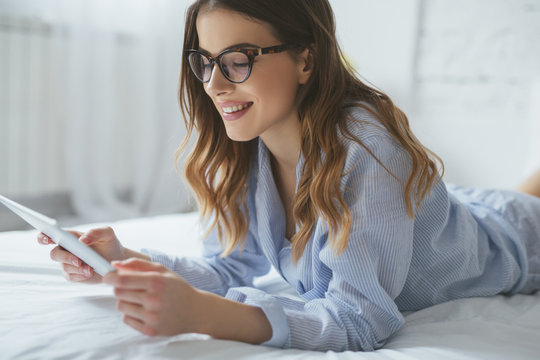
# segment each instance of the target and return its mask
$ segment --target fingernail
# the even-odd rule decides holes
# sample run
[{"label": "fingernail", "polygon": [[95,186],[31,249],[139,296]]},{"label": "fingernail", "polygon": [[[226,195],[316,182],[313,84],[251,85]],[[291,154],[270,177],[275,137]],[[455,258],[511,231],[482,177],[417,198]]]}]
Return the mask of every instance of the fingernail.
[{"label": "fingernail", "polygon": [[76,266],[79,266],[80,264],[78,259],[72,259],[72,264]]},{"label": "fingernail", "polygon": [[92,275],[91,274],[91,272],[89,268],[84,268],[84,270],[83,270],[85,275],[88,276]]},{"label": "fingernail", "polygon": [[42,244],[48,244],[48,241],[46,237],[42,237],[40,241],[41,241]]}]

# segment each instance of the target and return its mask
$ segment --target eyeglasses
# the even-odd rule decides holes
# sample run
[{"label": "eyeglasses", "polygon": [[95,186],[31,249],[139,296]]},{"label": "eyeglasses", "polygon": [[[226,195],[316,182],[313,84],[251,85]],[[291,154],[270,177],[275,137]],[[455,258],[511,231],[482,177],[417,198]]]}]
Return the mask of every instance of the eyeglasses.
[{"label": "eyeglasses", "polygon": [[250,75],[253,66],[254,58],[259,55],[280,53],[286,50],[298,47],[297,45],[287,44],[269,47],[249,49],[250,48],[233,48],[224,50],[214,58],[198,50],[192,49],[186,51],[187,58],[191,69],[194,75],[203,83],[209,82],[211,77],[214,64],[217,64],[225,78],[234,83],[241,83],[246,81]]}]

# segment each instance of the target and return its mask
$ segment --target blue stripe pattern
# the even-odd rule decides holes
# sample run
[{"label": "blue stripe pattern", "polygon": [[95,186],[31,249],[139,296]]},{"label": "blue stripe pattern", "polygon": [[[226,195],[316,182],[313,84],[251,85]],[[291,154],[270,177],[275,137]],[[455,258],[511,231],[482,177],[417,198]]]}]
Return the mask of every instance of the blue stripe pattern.
[{"label": "blue stripe pattern", "polygon": [[[271,323],[274,336],[263,345],[325,351],[374,350],[384,345],[385,341],[403,325],[404,319],[401,312],[418,310],[442,302],[458,298],[533,291],[540,287],[540,199],[509,191],[465,189],[439,182],[415,213],[414,220],[408,217],[403,197],[403,185],[410,173],[410,156],[366,111],[359,109],[352,113],[355,120],[350,122],[351,130],[399,180],[390,175],[356,142],[343,138],[347,151],[345,169],[350,171],[342,178],[341,187],[353,217],[353,225],[346,250],[337,257],[328,244],[328,227],[321,219],[316,223],[312,237],[297,265],[292,264],[290,243],[285,238],[285,219],[283,207],[273,179],[269,151],[261,140],[250,171],[247,204],[251,220],[243,254],[239,250],[225,258],[219,258],[221,251],[214,231],[206,241],[204,257],[200,259],[176,257],[145,249],[152,259],[163,264],[183,277],[192,285],[262,309]],[[298,293],[302,301],[268,294],[252,287],[254,277],[266,274],[272,265]],[[297,180],[304,160],[301,156],[297,168]]]}]

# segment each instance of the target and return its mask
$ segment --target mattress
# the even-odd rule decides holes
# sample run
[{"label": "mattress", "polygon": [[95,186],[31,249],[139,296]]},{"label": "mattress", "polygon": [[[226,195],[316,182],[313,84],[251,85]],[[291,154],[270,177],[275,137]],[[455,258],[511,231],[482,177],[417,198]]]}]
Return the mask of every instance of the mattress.
[{"label": "mattress", "polygon": [[[66,282],[61,275],[60,266],[49,259],[50,248],[37,244],[36,231],[0,232],[0,359],[233,359],[418,359],[540,359],[540,294],[461,299],[441,304],[416,312],[405,314],[406,324],[392,337],[382,349],[372,352],[317,352],[292,349],[287,350],[214,339],[202,334],[186,334],[170,337],[147,337],[130,328],[122,322],[120,313],[116,311],[112,288],[106,285],[85,285]],[[109,223],[125,246],[135,249],[146,247],[184,256],[198,256],[202,251],[197,213],[187,213],[128,220]],[[293,289],[272,270],[267,276],[256,279],[256,286],[268,292],[282,295],[295,296]],[[75,228],[85,230],[101,224],[89,224]]]}]

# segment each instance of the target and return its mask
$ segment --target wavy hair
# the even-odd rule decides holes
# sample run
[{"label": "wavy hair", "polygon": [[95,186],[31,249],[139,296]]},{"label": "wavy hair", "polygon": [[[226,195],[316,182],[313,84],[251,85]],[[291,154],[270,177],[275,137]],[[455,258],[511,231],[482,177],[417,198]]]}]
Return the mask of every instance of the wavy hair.
[{"label": "wavy hair", "polygon": [[[291,238],[293,261],[301,257],[319,217],[328,223],[329,231],[329,243],[337,255],[346,248],[352,220],[351,214],[340,189],[340,181],[343,175],[346,152],[340,133],[357,142],[384,167],[371,151],[347,129],[348,109],[352,107],[362,107],[371,113],[403,147],[410,154],[412,171],[402,189],[408,215],[414,218],[414,207],[419,205],[438,180],[438,169],[433,157],[442,164],[441,159],[424,147],[412,133],[406,116],[386,94],[363,83],[343,56],[335,35],[335,24],[333,12],[328,0],[197,0],[187,9],[183,50],[199,48],[196,21],[199,12],[219,8],[225,8],[271,25],[277,38],[284,43],[293,43],[309,49],[313,60],[313,69],[309,81],[300,87],[296,101],[301,127],[301,152],[305,159],[293,203],[293,217],[300,230]],[[202,218],[212,219],[209,230],[217,227],[218,237],[224,249],[222,256],[230,254],[238,245],[242,246],[250,223],[245,201],[251,154],[256,150],[256,140],[237,142],[228,138],[220,115],[198,79],[191,73],[187,61],[183,61],[180,74],[179,101],[187,130],[186,139],[176,153],[176,161],[183,152],[193,132],[197,133],[196,143],[185,162],[185,177],[196,195]]]}]

